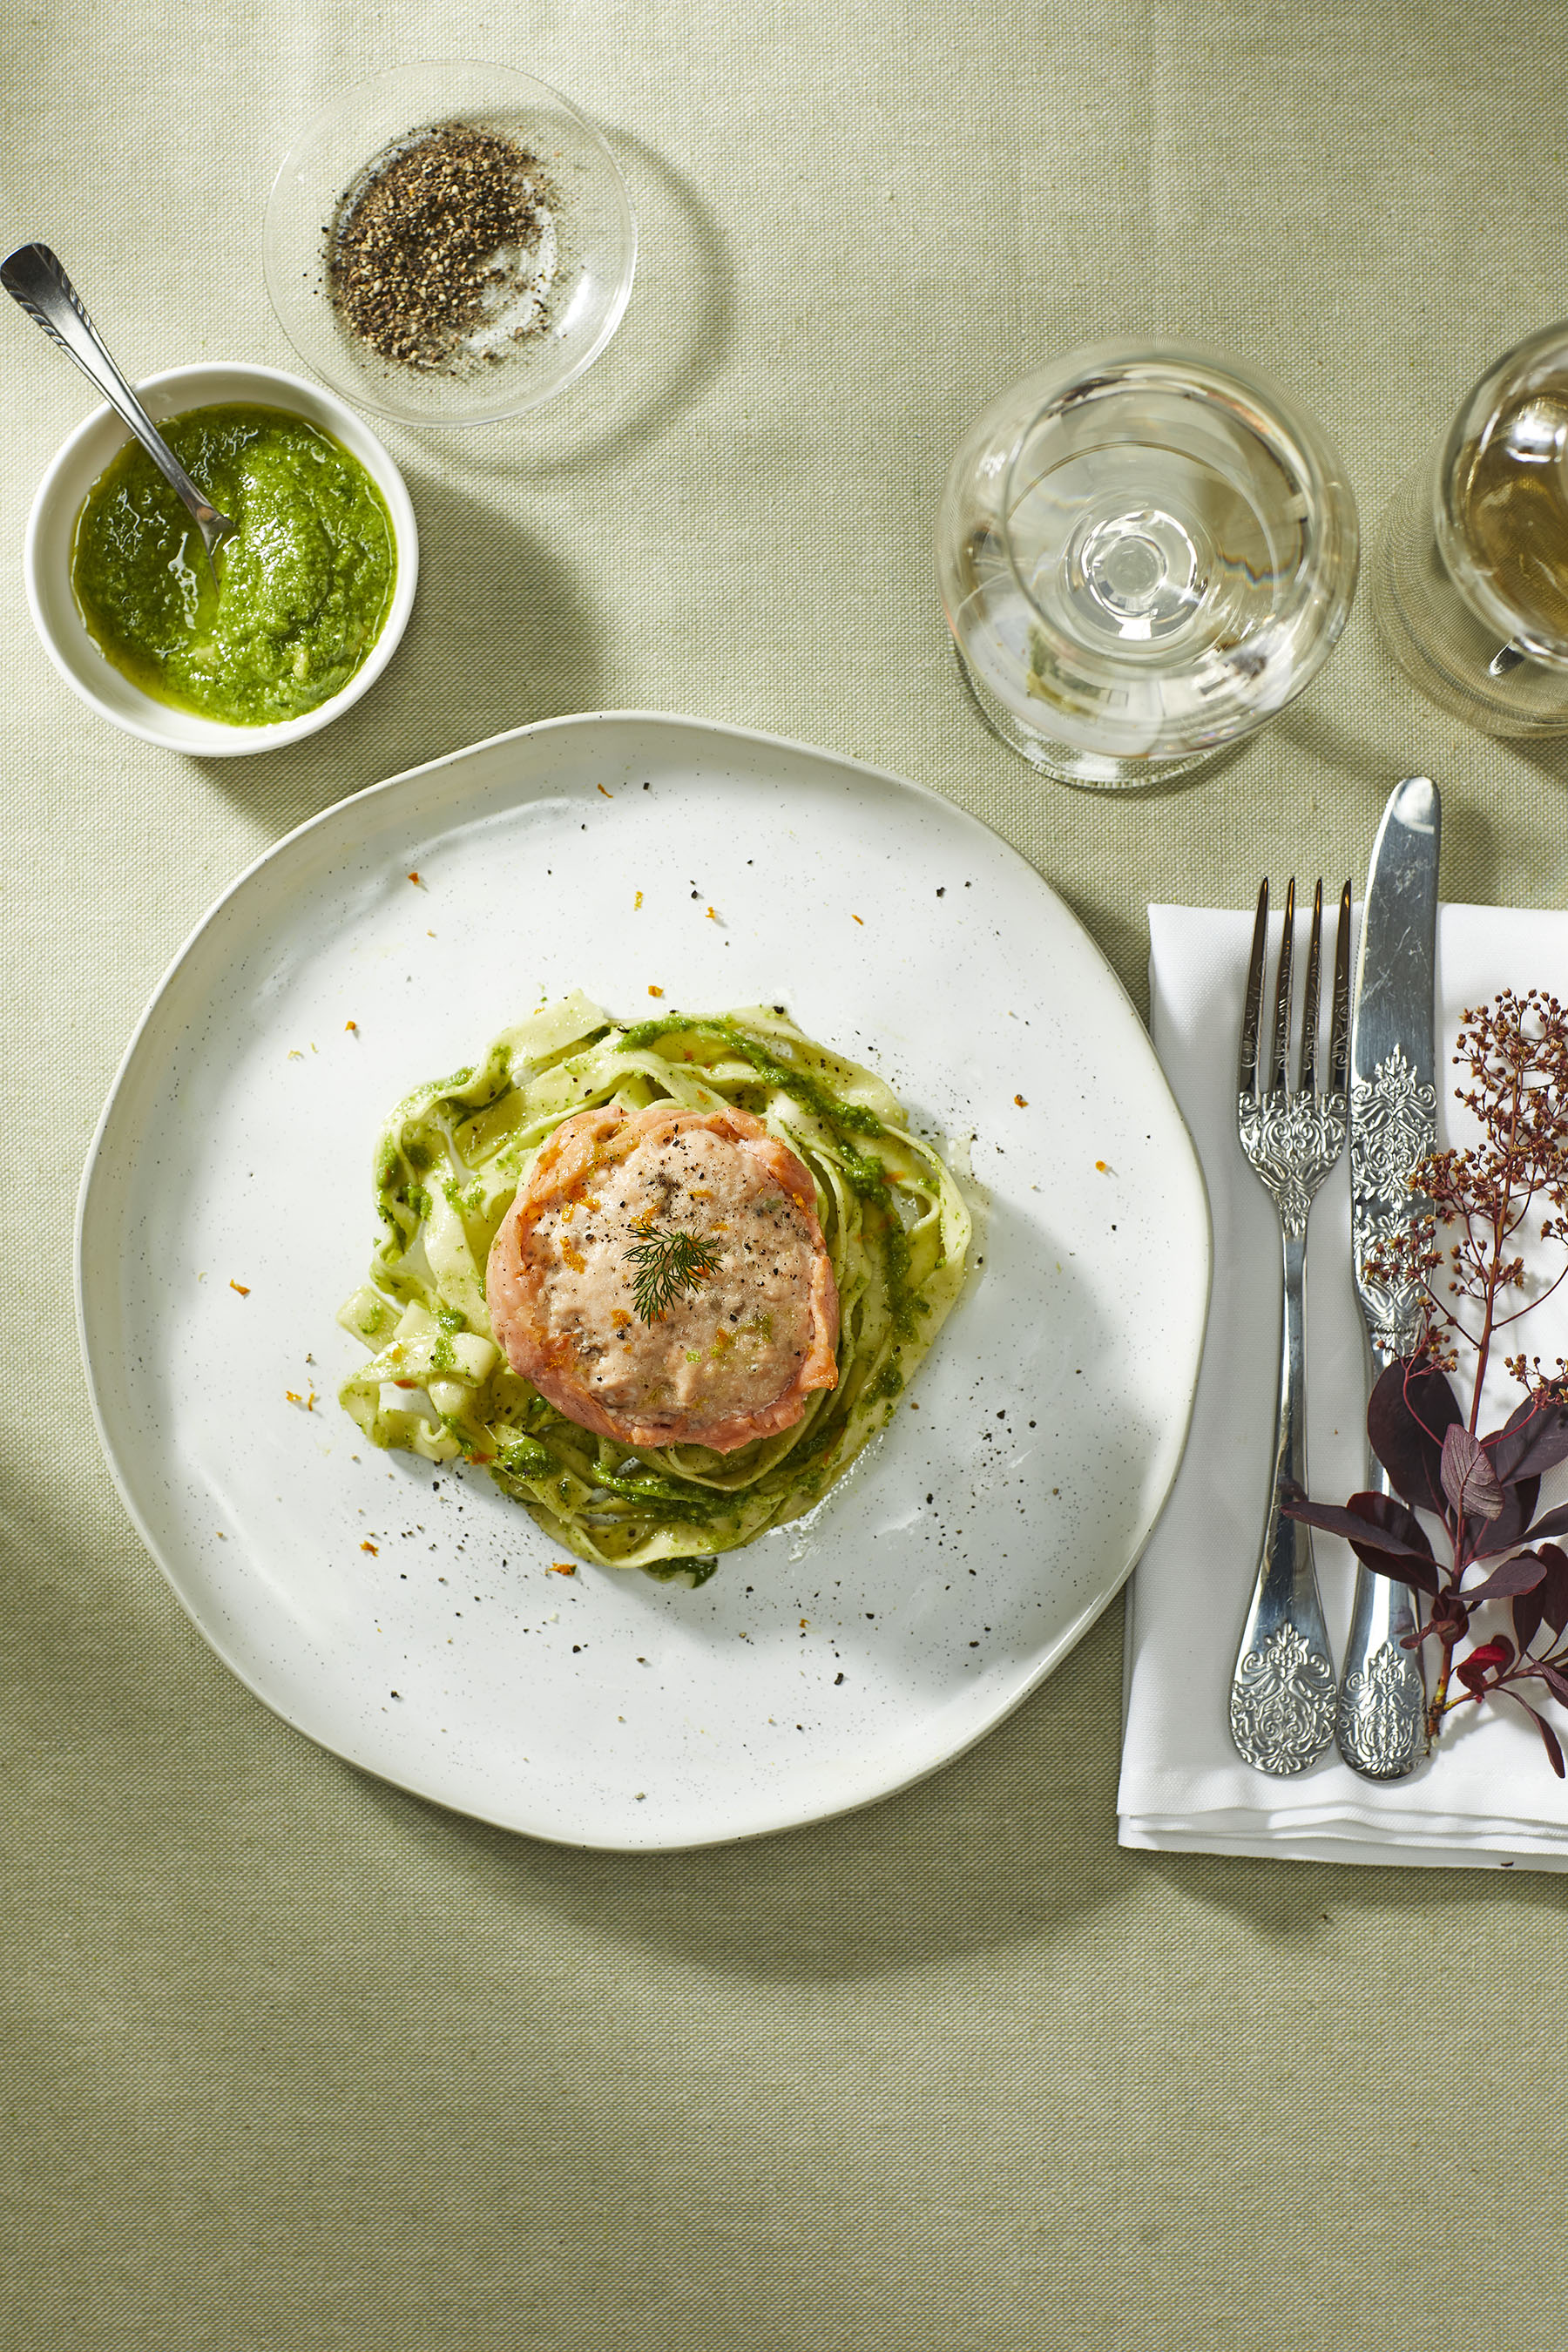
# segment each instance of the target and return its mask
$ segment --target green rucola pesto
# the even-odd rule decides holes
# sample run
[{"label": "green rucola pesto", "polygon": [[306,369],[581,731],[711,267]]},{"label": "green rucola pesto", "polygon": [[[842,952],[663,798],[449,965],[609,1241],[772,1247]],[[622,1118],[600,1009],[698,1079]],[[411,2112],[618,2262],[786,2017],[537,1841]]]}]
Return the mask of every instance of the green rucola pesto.
[{"label": "green rucola pesto", "polygon": [[235,725],[264,725],[300,716],[342,691],[369,656],[390,610],[397,572],[395,540],[386,506],[365,467],[333,437],[299,415],[258,405],[213,405],[168,420],[159,429],[186,471],[237,529],[216,552],[216,587],[192,518],[139,443],[128,443],[93,486],[77,520],[72,557],[72,585],[88,630],[108,660],[146,693],[165,703]]}]

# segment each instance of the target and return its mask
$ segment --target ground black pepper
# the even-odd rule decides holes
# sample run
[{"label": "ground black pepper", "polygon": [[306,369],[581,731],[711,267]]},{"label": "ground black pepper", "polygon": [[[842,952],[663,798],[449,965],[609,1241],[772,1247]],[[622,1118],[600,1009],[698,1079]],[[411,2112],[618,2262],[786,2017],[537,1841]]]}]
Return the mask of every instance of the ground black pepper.
[{"label": "ground black pepper", "polygon": [[[450,121],[413,133],[348,191],[327,234],[327,291],[343,323],[384,359],[417,369],[451,373],[471,360],[500,356],[507,344],[542,326],[552,236],[549,183],[540,162],[500,133]],[[491,321],[500,322],[496,340],[475,335]]]}]

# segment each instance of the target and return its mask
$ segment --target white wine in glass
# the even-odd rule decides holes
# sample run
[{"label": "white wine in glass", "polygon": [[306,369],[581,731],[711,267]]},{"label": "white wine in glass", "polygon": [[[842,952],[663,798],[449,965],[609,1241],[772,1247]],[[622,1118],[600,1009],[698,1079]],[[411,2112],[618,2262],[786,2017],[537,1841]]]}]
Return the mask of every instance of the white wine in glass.
[{"label": "white wine in glass", "polygon": [[1402,667],[1429,698],[1492,736],[1525,738],[1568,734],[1568,323],[1560,323],[1518,345],[1489,370],[1465,403],[1442,449],[1410,476],[1380,526],[1373,570],[1373,608],[1382,633]]}]

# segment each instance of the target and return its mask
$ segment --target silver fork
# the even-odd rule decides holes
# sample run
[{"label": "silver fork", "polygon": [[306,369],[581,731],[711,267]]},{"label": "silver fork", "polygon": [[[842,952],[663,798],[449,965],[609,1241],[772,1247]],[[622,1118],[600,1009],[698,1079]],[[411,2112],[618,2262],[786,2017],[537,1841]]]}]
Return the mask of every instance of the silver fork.
[{"label": "silver fork", "polygon": [[1317,1079],[1322,884],[1315,891],[1306,974],[1298,1081],[1293,1092],[1288,1085],[1295,885],[1292,877],[1285,907],[1267,1085],[1260,1087],[1259,1037],[1264,992],[1268,895],[1267,879],[1260,889],[1248,973],[1238,1062],[1238,1131],[1242,1150],[1278,1207],[1283,1252],[1280,1376],[1271,1486],[1258,1571],[1230,1690],[1230,1726],[1237,1750],[1254,1768],[1281,1776],[1302,1771],[1331,1743],[1334,1728],[1335,1677],[1323,1620],[1309,1527],[1282,1514],[1282,1505],[1307,1487],[1305,1393],[1304,1290],[1308,1223],[1311,1202],[1343,1150],[1346,1137],[1350,984],[1350,885],[1341,899],[1336,936],[1328,1088],[1320,1093]]}]

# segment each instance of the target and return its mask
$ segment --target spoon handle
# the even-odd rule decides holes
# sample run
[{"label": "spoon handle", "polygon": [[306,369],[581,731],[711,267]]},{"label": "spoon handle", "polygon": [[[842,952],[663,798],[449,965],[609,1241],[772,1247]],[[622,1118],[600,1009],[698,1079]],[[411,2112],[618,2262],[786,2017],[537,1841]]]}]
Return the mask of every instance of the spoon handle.
[{"label": "spoon handle", "polygon": [[195,520],[209,551],[229,526],[174,457],[101,341],[63,267],[49,247],[35,242],[14,250],[0,265],[0,282],[27,313],[73,360],[132,430]]}]

